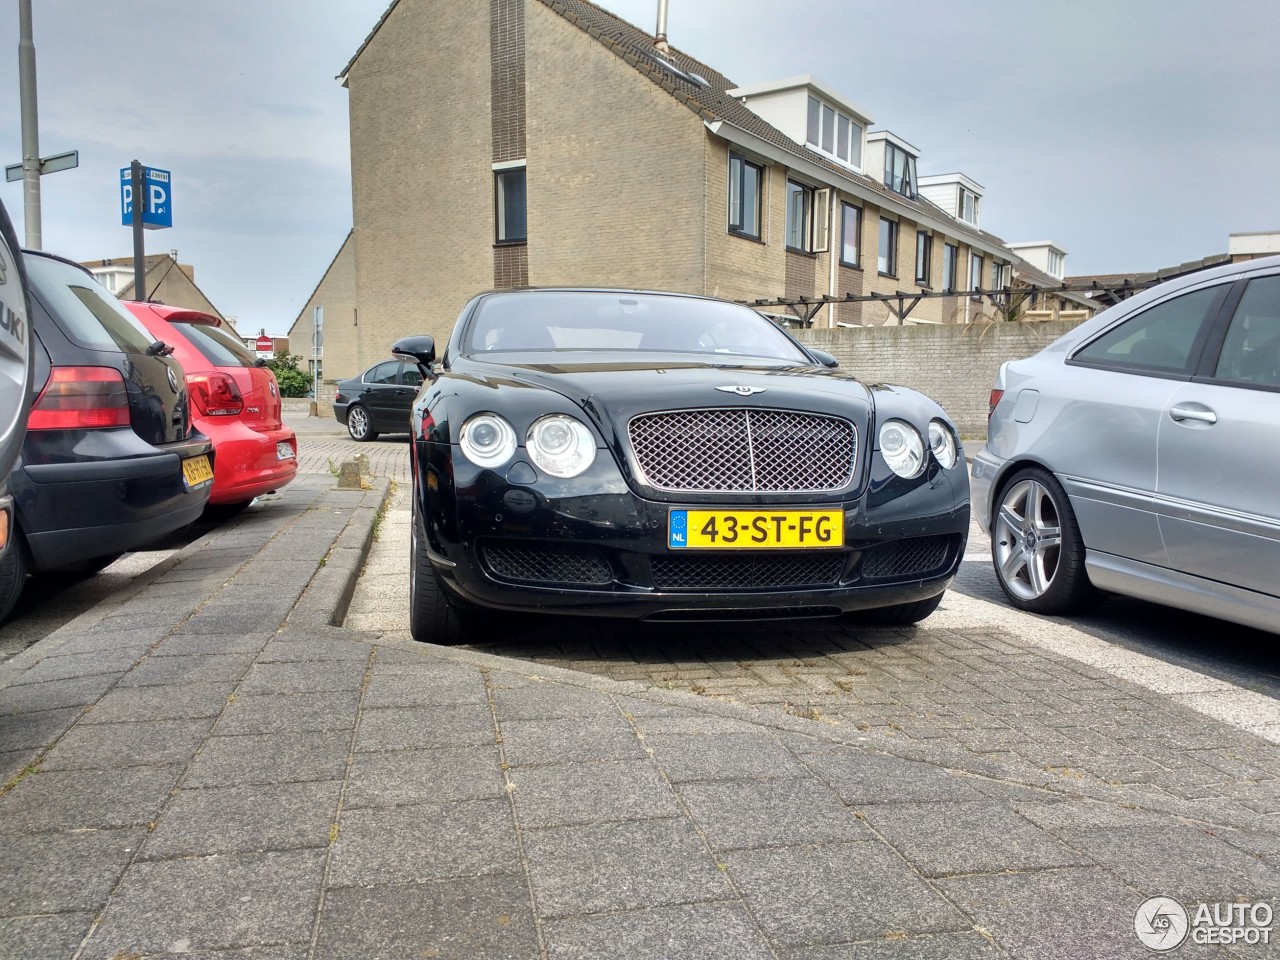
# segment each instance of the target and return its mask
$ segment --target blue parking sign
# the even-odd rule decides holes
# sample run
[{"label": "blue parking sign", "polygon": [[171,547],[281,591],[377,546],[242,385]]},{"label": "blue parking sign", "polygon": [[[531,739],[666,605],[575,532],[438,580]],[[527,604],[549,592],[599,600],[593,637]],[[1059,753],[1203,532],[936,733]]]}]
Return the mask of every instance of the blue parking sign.
[{"label": "blue parking sign", "polygon": [[[145,200],[142,210],[142,221],[144,229],[159,229],[172,227],[172,196],[170,171],[143,167],[143,189]],[[121,169],[121,183],[122,225],[131,226],[133,216],[131,170],[127,167]]]}]

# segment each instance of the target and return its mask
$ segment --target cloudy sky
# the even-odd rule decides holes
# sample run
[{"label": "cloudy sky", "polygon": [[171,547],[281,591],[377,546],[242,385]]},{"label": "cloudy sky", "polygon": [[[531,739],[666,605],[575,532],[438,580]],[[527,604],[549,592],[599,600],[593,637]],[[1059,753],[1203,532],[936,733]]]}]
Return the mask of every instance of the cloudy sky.
[{"label": "cloudy sky", "polygon": [[[982,226],[1009,241],[1051,240],[1069,251],[1068,274],[1149,270],[1225,251],[1229,233],[1280,230],[1280,70],[1280,4],[1267,0],[912,0],[670,0],[670,42],[744,85],[808,73],[835,89],[922,151],[920,174],[962,171],[986,187]],[[117,173],[133,159],[173,172],[174,228],[146,233],[148,253],[176,249],[210,299],[246,333],[283,333],[293,321],[351,226],[347,93],[334,79],[381,16],[390,0],[34,0],[41,155],[79,149],[81,167],[42,179],[43,246],[78,260],[131,256],[131,233],[120,221]],[[22,160],[17,86],[18,0],[0,0],[0,72],[13,94],[0,99],[0,158],[5,166]],[[651,32],[655,27],[657,0],[605,0],[604,7]],[[0,184],[0,194],[23,238],[22,183]],[[485,0],[450,0],[488,15]]]}]

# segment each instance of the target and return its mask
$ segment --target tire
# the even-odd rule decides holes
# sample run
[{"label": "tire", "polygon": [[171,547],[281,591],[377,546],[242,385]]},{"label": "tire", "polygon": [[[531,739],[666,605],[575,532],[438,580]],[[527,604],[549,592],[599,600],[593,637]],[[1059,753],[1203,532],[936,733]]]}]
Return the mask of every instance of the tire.
[{"label": "tire", "polygon": [[414,641],[444,645],[457,645],[471,642],[479,638],[485,618],[482,612],[463,607],[451,601],[441,586],[427,553],[425,534],[420,532],[420,524],[415,506],[411,537],[410,631]]},{"label": "tire", "polygon": [[371,418],[366,408],[358,404],[354,404],[347,410],[346,423],[349,435],[352,439],[358,442],[366,442],[377,438],[378,434],[372,428]]},{"label": "tire", "polygon": [[15,526],[11,532],[11,541],[0,556],[0,623],[4,622],[23,592],[28,571],[28,565],[24,544]]},{"label": "tire", "polygon": [[934,612],[942,601],[944,594],[941,593],[934,597],[918,601],[871,609],[850,614],[857,622],[876,625],[893,626],[911,625],[922,621]]},{"label": "tire", "polygon": [[1088,579],[1085,567],[1085,548],[1070,501],[1061,485],[1050,473],[1039,467],[1028,467],[1016,472],[1001,489],[992,526],[993,565],[1000,585],[1014,607],[1039,614],[1058,615],[1082,611],[1098,601],[1102,595]]}]

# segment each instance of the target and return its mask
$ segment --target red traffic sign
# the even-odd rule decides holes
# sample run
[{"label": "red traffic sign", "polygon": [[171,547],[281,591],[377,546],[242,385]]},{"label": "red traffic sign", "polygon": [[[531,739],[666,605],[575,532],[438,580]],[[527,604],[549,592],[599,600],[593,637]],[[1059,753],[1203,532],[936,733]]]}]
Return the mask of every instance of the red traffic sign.
[{"label": "red traffic sign", "polygon": [[270,353],[274,351],[274,341],[272,337],[266,336],[259,336],[256,341],[256,351],[263,353]]}]

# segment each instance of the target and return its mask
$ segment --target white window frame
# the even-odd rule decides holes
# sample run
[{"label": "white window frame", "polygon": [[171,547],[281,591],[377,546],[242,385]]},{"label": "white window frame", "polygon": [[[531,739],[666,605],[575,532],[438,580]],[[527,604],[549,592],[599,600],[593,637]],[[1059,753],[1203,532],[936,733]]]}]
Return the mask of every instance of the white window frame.
[{"label": "white window frame", "polygon": [[[980,290],[982,286],[981,280],[984,257],[980,254],[971,250],[970,254],[969,277],[969,286],[971,291],[975,291]],[[971,294],[972,299],[977,299],[979,295]],[[975,266],[977,271],[977,276],[975,280]]]},{"label": "white window frame", "polygon": [[[808,99],[806,122],[806,143],[812,149],[842,164],[860,172],[864,150],[865,127],[862,122],[846,111],[810,93]],[[818,111],[816,136],[810,137],[811,129],[809,123],[815,103]],[[843,144],[839,140],[841,120],[848,124],[849,129]],[[847,153],[846,157],[839,156],[842,145]],[[824,146],[827,141],[831,142],[831,148]]]}]

